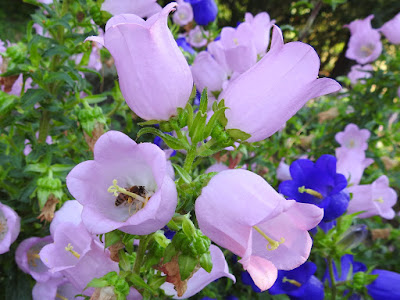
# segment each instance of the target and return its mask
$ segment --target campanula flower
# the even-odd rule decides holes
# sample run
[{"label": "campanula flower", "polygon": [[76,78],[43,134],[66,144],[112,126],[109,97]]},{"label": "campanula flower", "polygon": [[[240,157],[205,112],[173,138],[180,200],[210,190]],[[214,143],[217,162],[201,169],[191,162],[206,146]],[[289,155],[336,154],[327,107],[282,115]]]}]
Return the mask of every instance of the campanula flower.
[{"label": "campanula flower", "polygon": [[12,243],[16,240],[19,234],[20,230],[20,218],[14,210],[8,206],[3,204],[0,201],[0,254],[8,252]]},{"label": "campanula flower", "polygon": [[308,230],[316,226],[321,220],[323,216],[323,211],[314,205],[305,204],[285,199],[279,194],[260,176],[247,170],[235,169],[220,172],[212,178],[206,187],[205,186],[195,204],[196,217],[201,231],[217,244],[231,251],[242,258],[240,262],[249,273],[257,286],[263,291],[271,287],[277,278],[277,269],[290,270],[304,263],[310,253],[312,242]]},{"label": "campanula flower", "polygon": [[292,179],[281,183],[279,187],[279,192],[291,199],[304,203],[312,203],[324,209],[324,216],[323,221],[327,222],[335,219],[344,213],[348,207],[349,199],[349,193],[345,189],[347,185],[347,181],[343,174],[336,173],[336,158],[331,155],[322,155],[315,163],[307,159],[300,159],[293,162],[290,167],[290,172]]},{"label": "campanula flower", "polygon": [[322,283],[317,277],[313,276],[317,269],[316,265],[311,262],[307,262],[292,270],[288,271],[278,271],[278,277],[275,283],[268,292],[272,295],[287,294],[291,300],[309,299],[318,300],[324,300],[324,289]]},{"label": "campanula flower", "polygon": [[358,150],[364,151],[369,147],[367,142],[370,136],[370,131],[366,129],[359,129],[357,125],[351,123],[346,126],[343,132],[338,132],[335,136],[336,141],[344,148],[351,150],[360,151]]},{"label": "campanula flower", "polygon": [[75,295],[81,294],[81,291],[77,289],[65,278],[54,278],[56,279],[51,279],[45,282],[37,282],[32,290],[32,296],[33,300],[51,300],[59,298],[60,299],[73,299],[82,300],[85,298],[80,296],[75,298]]},{"label": "campanula flower", "polygon": [[50,279],[54,278],[61,277],[61,274],[57,273],[51,273],[48,271],[48,267],[44,265],[39,256],[39,252],[44,246],[53,242],[52,236],[47,236],[43,238],[37,237],[33,237],[23,240],[19,245],[16,251],[15,255],[15,259],[18,266],[22,271],[29,274],[38,282],[44,282]]},{"label": "campanula flower", "polygon": [[133,14],[137,15],[142,18],[151,16],[161,11],[161,6],[157,2],[157,0],[133,0],[135,1],[129,0],[105,0],[102,5],[100,9],[108,12],[113,15],[126,14]]},{"label": "campanula flower", "polygon": [[192,6],[188,3],[182,0],[179,0],[175,2],[177,2],[178,6],[174,14],[173,15],[173,19],[174,23],[179,25],[182,26],[189,24],[193,19],[193,11]]},{"label": "campanula flower", "polygon": [[354,21],[347,26],[350,29],[351,35],[348,45],[348,48],[345,55],[347,58],[355,60],[360,64],[364,64],[372,62],[378,58],[382,51],[382,44],[380,40],[380,35],[378,30],[372,28],[371,23],[372,18],[373,20],[373,15],[371,15],[363,20],[358,20]]},{"label": "campanula flower", "polygon": [[365,80],[363,79],[369,78],[373,75],[370,73],[374,70],[373,69],[372,65],[367,65],[363,66],[359,65],[355,65],[351,67],[351,71],[349,72],[347,76],[350,80],[351,84],[355,85],[358,82],[365,83]]},{"label": "campanula flower", "polygon": [[210,252],[213,266],[210,274],[201,268],[192,275],[187,284],[187,289],[183,296],[178,297],[172,283],[166,282],[160,287],[165,291],[167,295],[171,295],[175,299],[184,299],[189,298],[201,291],[205,287],[212,282],[222,277],[227,277],[235,282],[236,280],[234,276],[230,274],[228,265],[222,252],[217,246],[211,244],[210,248]]},{"label": "campanula flower", "polygon": [[371,284],[367,285],[368,294],[375,300],[383,300],[381,299],[390,300],[395,300],[400,299],[400,274],[395,272],[380,269],[376,269],[371,272],[371,275],[379,275]]},{"label": "campanula flower", "polygon": [[270,31],[275,21],[273,20],[271,21],[269,14],[265,12],[261,12],[255,16],[248,12],[245,15],[245,23],[250,24],[253,32],[253,41],[258,55],[263,56],[267,49],[269,43]]},{"label": "campanula flower", "polygon": [[142,235],[151,233],[164,227],[174,214],[177,202],[177,194],[175,184],[170,175],[165,154],[158,146],[150,143],[137,144],[122,132],[110,131],[100,137],[94,148],[94,160],[86,161],[79,164],[69,173],[66,180],[69,191],[83,206],[82,219],[89,232],[97,234],[105,233],[117,229],[132,234]]},{"label": "campanula flower", "polygon": [[197,26],[189,32],[188,36],[188,40],[189,44],[196,48],[200,48],[206,45],[209,34],[209,32],[204,30],[199,26]]},{"label": "campanula flower", "polygon": [[365,151],[355,151],[351,149],[344,147],[340,147],[335,150],[337,161],[337,172],[344,175],[347,180],[349,185],[357,185],[360,183],[361,179],[363,173],[365,168],[366,168],[374,162],[374,160],[370,158],[366,158]]},{"label": "campanula flower", "polygon": [[384,24],[379,30],[386,38],[388,41],[394,44],[400,44],[400,13],[398,13],[394,18],[385,23]]},{"label": "campanula flower", "polygon": [[353,213],[362,211],[366,211],[357,216],[364,219],[372,216],[379,215],[384,218],[389,219],[394,219],[395,213],[392,207],[397,203],[397,195],[394,189],[389,187],[389,181],[388,176],[382,175],[371,184],[365,185],[358,185],[349,187],[349,192],[353,194],[353,196],[348,207],[348,213]]},{"label": "campanula flower", "polygon": [[204,26],[215,20],[217,16],[218,12],[218,8],[214,0],[185,0],[185,1],[190,3],[193,9],[194,17],[194,19],[198,25],[202,25]]},{"label": "campanula flower", "polygon": [[327,78],[317,79],[320,62],[315,50],[309,45],[299,42],[284,44],[281,30],[274,25],[271,48],[265,56],[246,72],[240,75],[228,85],[218,98],[225,99],[225,105],[229,108],[226,112],[227,121],[227,129],[239,129],[252,135],[247,141],[252,142],[260,141],[270,136],[277,131],[310,99],[340,90],[341,86],[334,80]]},{"label": "campanula flower", "polygon": [[121,91],[129,107],[141,118],[147,120],[167,120],[172,116],[177,115],[177,107],[185,107],[191,93],[193,85],[193,80],[189,66],[183,54],[174,39],[167,25],[168,14],[175,9],[177,3],[170,3],[160,12],[145,21],[138,16],[126,14],[113,17],[107,22],[104,37],[90,37],[86,40],[97,41],[104,45],[110,52],[114,59],[118,74]]}]

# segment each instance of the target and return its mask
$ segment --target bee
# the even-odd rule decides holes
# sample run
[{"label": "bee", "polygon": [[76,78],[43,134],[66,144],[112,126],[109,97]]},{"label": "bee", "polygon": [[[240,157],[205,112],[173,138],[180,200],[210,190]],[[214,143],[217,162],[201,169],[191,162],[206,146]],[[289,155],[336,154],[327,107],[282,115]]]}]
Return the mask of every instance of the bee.
[{"label": "bee", "polygon": [[[121,193],[119,193],[115,201],[115,206],[119,206],[126,202],[126,203],[130,204],[134,202],[134,199],[128,195]],[[145,187],[143,186],[133,186],[126,190],[132,193],[134,193],[140,196],[145,198],[147,193]]]}]

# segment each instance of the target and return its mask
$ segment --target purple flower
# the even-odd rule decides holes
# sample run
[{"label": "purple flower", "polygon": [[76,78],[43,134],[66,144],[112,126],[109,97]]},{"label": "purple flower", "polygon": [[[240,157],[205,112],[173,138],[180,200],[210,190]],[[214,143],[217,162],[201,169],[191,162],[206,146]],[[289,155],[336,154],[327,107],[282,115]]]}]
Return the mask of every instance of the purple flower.
[{"label": "purple flower", "polygon": [[361,179],[363,173],[365,168],[366,168],[373,163],[373,159],[369,158],[366,158],[364,151],[356,151],[345,147],[336,148],[337,168],[337,172],[343,174],[347,180],[349,185],[357,185],[360,183]]},{"label": "purple flower", "polygon": [[234,71],[239,73],[243,73],[252,67],[257,61],[257,51],[253,40],[254,34],[252,27],[249,23],[241,23],[236,29],[231,27],[224,27],[221,32],[221,38],[220,40],[224,50],[226,61],[230,69]]},{"label": "purple flower", "polygon": [[227,74],[225,70],[217,62],[212,56],[209,52],[203,51],[196,56],[191,69],[196,87],[199,91],[203,91],[204,88],[207,88],[209,92],[218,91],[222,91],[223,85],[227,80]]},{"label": "purple flower", "polygon": [[177,108],[185,106],[191,93],[193,85],[193,80],[189,66],[185,58],[174,39],[167,25],[168,14],[175,9],[177,3],[170,3],[160,12],[145,21],[138,16],[125,14],[113,17],[107,23],[104,38],[98,37],[90,37],[86,39],[99,42],[109,50],[115,61],[122,93],[129,107],[140,117],[146,120],[166,120],[177,114]]},{"label": "purple flower", "polygon": [[351,67],[351,71],[348,73],[347,77],[350,79],[351,83],[351,84],[355,85],[358,81],[363,84],[365,83],[365,80],[363,79],[369,78],[372,76],[371,71],[373,71],[373,69],[372,65],[367,65],[363,66],[359,65],[355,65]]},{"label": "purple flower", "polygon": [[133,14],[137,15],[142,18],[151,16],[161,11],[161,5],[157,4],[157,0],[133,0],[135,1],[129,0],[105,0],[101,6],[101,10],[107,11],[113,15],[126,14]]},{"label": "purple flower", "polygon": [[268,292],[272,295],[283,294],[287,294],[292,300],[299,299],[303,299],[324,300],[324,290],[322,282],[318,278],[312,275],[316,272],[317,268],[315,264],[311,262],[307,262],[297,268],[289,271],[279,271],[277,280]]},{"label": "purple flower", "polygon": [[185,1],[190,3],[193,9],[194,17],[195,20],[197,24],[202,25],[204,26],[213,21],[216,19],[218,12],[218,8],[214,0],[185,0]]},{"label": "purple flower", "polygon": [[400,299],[400,274],[391,271],[376,269],[371,272],[371,275],[379,275],[371,284],[367,285],[368,294],[375,300],[383,300],[381,299],[390,300],[395,300]]},{"label": "purple flower", "polygon": [[0,201],[0,254],[8,252],[12,243],[15,241],[19,234],[20,230],[20,218],[14,210],[8,206],[3,204]]},{"label": "purple flower", "polygon": [[290,166],[284,162],[286,158],[282,158],[276,171],[276,176],[278,180],[283,181],[287,180],[291,180],[292,178],[290,174]]},{"label": "purple flower", "polygon": [[217,244],[231,251],[242,258],[240,262],[249,273],[257,286],[263,291],[271,287],[277,278],[277,269],[290,270],[304,263],[310,253],[312,242],[308,230],[316,226],[322,219],[322,210],[313,205],[299,203],[291,200],[286,200],[271,187],[261,176],[246,170],[235,169],[223,171],[214,176],[203,190],[195,204],[195,210],[199,226],[202,232]]},{"label": "purple flower", "polygon": [[384,24],[379,30],[389,41],[390,42],[394,44],[400,44],[400,13],[398,13],[395,17]]},{"label": "purple flower", "polygon": [[76,166],[67,176],[67,186],[71,194],[83,205],[82,220],[90,232],[98,234],[109,232],[116,229],[132,234],[142,235],[151,233],[164,227],[174,214],[177,202],[177,194],[175,185],[168,172],[167,162],[165,154],[158,146],[148,143],[137,144],[126,135],[116,131],[109,131],[100,137],[94,147],[94,160],[83,162]]},{"label": "purple flower", "polygon": [[33,300],[53,300],[58,298],[61,299],[74,299],[81,300],[85,298],[81,297],[74,297],[82,292],[77,289],[65,278],[57,278],[55,279],[51,279],[45,282],[37,282],[33,288],[32,292],[32,296]]},{"label": "purple flower", "polygon": [[353,194],[353,196],[349,204],[348,209],[349,214],[357,212],[366,211],[357,216],[361,218],[366,218],[377,215],[387,219],[394,219],[395,213],[392,207],[397,203],[397,195],[394,189],[389,187],[389,180],[384,174],[371,184],[367,185],[357,185],[349,188],[349,192]]},{"label": "purple flower", "polygon": [[199,26],[197,26],[189,32],[188,36],[188,40],[189,44],[196,48],[200,48],[206,45],[209,34],[209,32],[204,30]]},{"label": "purple flower", "polygon": [[196,53],[195,51],[189,44],[186,40],[187,39],[183,36],[176,39],[177,45],[185,51],[193,55]]},{"label": "purple flower", "polygon": [[48,271],[48,267],[44,265],[39,256],[39,252],[44,246],[53,242],[52,236],[47,236],[43,238],[37,237],[33,237],[26,239],[20,243],[16,251],[15,256],[16,262],[18,266],[22,271],[31,275],[36,281],[40,282],[44,282],[56,277],[56,278],[62,276],[58,273],[51,273]]},{"label": "purple flower", "polygon": [[336,158],[331,155],[322,155],[315,163],[307,159],[300,159],[293,162],[290,167],[290,173],[293,179],[281,183],[279,187],[279,192],[291,199],[304,203],[311,203],[316,205],[321,208],[324,208],[324,216],[323,221],[327,222],[335,219],[343,214],[347,209],[349,201],[349,193],[345,189],[347,185],[347,181],[344,175],[336,173]]},{"label": "purple flower", "polygon": [[[27,157],[32,150],[32,147],[29,140],[27,139],[25,139],[25,147],[23,151],[23,154]],[[54,142],[53,141],[51,136],[47,136],[45,142],[49,145],[50,145]],[[37,140],[39,137],[39,131],[37,131],[35,135]]]},{"label": "purple flower", "polygon": [[351,123],[346,126],[344,131],[336,134],[335,137],[336,141],[340,144],[342,148],[345,148],[349,150],[356,150],[354,151],[362,150],[366,150],[368,147],[367,139],[368,140],[370,136],[370,131],[366,129],[359,129],[357,125]]},{"label": "purple flower", "polygon": [[382,51],[382,44],[380,40],[380,35],[378,30],[372,28],[371,23],[372,18],[373,20],[373,15],[371,15],[363,20],[358,20],[354,21],[348,25],[351,32],[351,36],[348,44],[348,48],[345,55],[347,58],[355,60],[360,64],[365,64],[373,61],[377,59]]},{"label": "purple flower", "polygon": [[[367,268],[363,263],[354,261],[353,255],[347,254],[343,256],[342,255],[340,262],[340,267],[341,273],[339,277],[335,262],[333,262],[333,271],[335,279],[335,281],[339,282],[348,280],[352,278],[355,273],[359,272],[363,272],[367,271]],[[331,285],[331,281],[328,266],[323,277],[323,281],[328,280]],[[352,271],[352,273],[349,272]]]},{"label": "purple flower", "polygon": [[187,284],[187,289],[182,297],[177,297],[177,294],[172,284],[167,282],[162,285],[161,287],[167,295],[171,295],[175,299],[184,299],[189,298],[201,291],[205,287],[212,282],[222,277],[227,277],[235,282],[236,280],[234,276],[229,273],[229,268],[225,259],[224,255],[220,249],[214,245],[210,245],[210,252],[213,266],[212,270],[209,274],[202,268],[195,272],[193,276],[189,280]]},{"label": "purple flower", "polygon": [[337,91],[342,87],[335,81],[328,78],[317,79],[320,62],[318,56],[312,47],[300,42],[292,42],[284,45],[281,30],[275,25],[270,49],[265,56],[250,69],[233,80],[221,94],[218,99],[225,99],[225,105],[229,108],[226,112],[227,122],[227,129],[239,129],[252,135],[247,141],[254,142],[262,140],[270,136],[277,131],[310,99]]},{"label": "purple flower", "polygon": [[53,219],[50,225],[50,232],[53,237],[56,230],[56,229],[60,224],[65,223],[70,223],[77,226],[78,225],[82,222],[81,215],[83,207],[78,201],[74,200],[70,200],[65,202],[61,208],[57,211],[56,211]]},{"label": "purple flower", "polygon": [[262,12],[254,16],[250,13],[247,12],[245,15],[245,23],[250,24],[253,32],[253,41],[258,55],[263,56],[267,49],[269,43],[270,31],[274,24],[275,20],[271,21],[268,13]]},{"label": "purple flower", "polygon": [[179,25],[182,26],[189,24],[193,19],[193,10],[191,5],[187,3],[182,0],[177,0],[179,1],[175,1],[178,3],[178,7],[173,15],[173,22]]}]

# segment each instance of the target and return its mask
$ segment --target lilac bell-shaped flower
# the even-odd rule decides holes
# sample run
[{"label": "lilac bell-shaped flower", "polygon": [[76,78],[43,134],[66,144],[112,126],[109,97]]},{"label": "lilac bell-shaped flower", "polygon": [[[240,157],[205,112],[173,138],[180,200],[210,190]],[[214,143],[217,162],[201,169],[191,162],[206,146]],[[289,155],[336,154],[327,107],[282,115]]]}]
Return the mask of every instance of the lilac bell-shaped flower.
[{"label": "lilac bell-shaped flower", "polygon": [[389,219],[394,218],[395,214],[394,210],[391,208],[397,203],[397,195],[393,188],[389,188],[389,180],[385,175],[381,176],[371,184],[367,185],[357,185],[349,188],[349,192],[353,194],[353,197],[350,202],[348,208],[348,212],[349,214],[362,211],[366,211],[357,216],[364,219],[372,216],[379,215],[384,218]]},{"label": "lilac bell-shaped flower", "polygon": [[193,11],[192,6],[188,3],[182,0],[177,0],[178,6],[174,14],[173,15],[173,19],[174,23],[179,25],[182,26],[189,24],[193,19]]},{"label": "lilac bell-shaped flower", "polygon": [[16,251],[15,256],[16,262],[19,268],[24,272],[29,274],[38,282],[43,282],[47,281],[52,278],[62,277],[60,273],[50,273],[48,267],[44,265],[40,258],[39,253],[44,246],[53,242],[52,236],[48,236],[43,238],[37,237],[33,237],[26,239],[20,243]]},{"label": "lilac bell-shaped flower", "polygon": [[277,269],[290,270],[304,263],[311,252],[312,240],[307,230],[316,226],[321,220],[323,216],[323,210],[314,205],[307,204],[285,199],[272,188],[261,176],[246,170],[235,169],[220,172],[212,178],[195,203],[195,210],[199,226],[202,232],[219,245],[231,251],[242,258],[240,262],[249,273],[257,286],[263,291],[271,287],[277,278]]},{"label": "lilac bell-shaped flower", "polygon": [[400,44],[400,13],[398,13],[395,17],[384,24],[379,30],[388,40],[390,42],[394,44]]},{"label": "lilac bell-shaped flower", "polygon": [[81,300],[85,298],[79,296],[75,298],[76,295],[81,294],[81,291],[77,289],[65,278],[57,278],[55,279],[51,279],[45,282],[37,282],[32,290],[32,296],[33,300],[41,300],[68,299],[72,299]]},{"label": "lilac bell-shaped flower", "polygon": [[164,227],[174,214],[177,203],[177,194],[175,184],[170,175],[165,154],[158,146],[150,143],[137,144],[125,134],[115,131],[109,131],[100,137],[94,148],[94,160],[82,162],[73,169],[67,176],[67,186],[70,192],[83,206],[82,218],[83,222],[91,233],[99,234],[109,232],[116,229],[132,234],[146,235]]},{"label": "lilac bell-shaped flower", "polygon": [[161,11],[161,6],[157,2],[157,0],[133,0],[135,1],[129,0],[105,0],[102,5],[100,9],[108,12],[113,15],[126,14],[133,14],[137,15],[142,18],[149,17],[158,12]]},{"label": "lilac bell-shaped flower", "polygon": [[370,158],[366,158],[364,151],[355,151],[344,147],[340,147],[335,150],[337,161],[337,172],[344,175],[347,180],[348,185],[358,185],[360,182],[365,168],[366,168],[374,162],[374,160]]},{"label": "lilac bell-shaped flower", "polygon": [[347,150],[362,151],[367,150],[368,146],[367,142],[370,136],[370,131],[366,129],[359,129],[357,125],[350,123],[345,128],[343,132],[338,132],[335,136],[336,141],[340,144],[342,148],[346,148]]},{"label": "lilac bell-shaped flower", "polygon": [[227,277],[235,282],[236,280],[234,276],[230,274],[228,265],[222,252],[216,245],[210,245],[210,251],[213,267],[210,273],[201,268],[192,275],[187,284],[187,289],[182,297],[177,297],[177,293],[174,288],[173,284],[166,282],[161,287],[167,295],[171,295],[175,299],[184,299],[189,298],[201,291],[205,287],[212,282],[222,277]]},{"label": "lilac bell-shaped flower", "polygon": [[16,240],[19,234],[20,230],[20,218],[15,211],[8,206],[3,204],[0,201],[0,254],[8,252],[12,243]]},{"label": "lilac bell-shaped flower", "polygon": [[204,30],[199,26],[197,26],[189,32],[188,36],[188,40],[189,44],[196,48],[200,48],[206,45],[209,34],[209,32]]},{"label": "lilac bell-shaped flower", "polygon": [[151,17],[145,21],[136,15],[123,14],[111,18],[107,23],[104,38],[98,37],[90,37],[86,39],[99,42],[109,50],[114,59],[118,74],[121,91],[129,107],[140,117],[146,120],[167,120],[172,116],[177,115],[177,107],[185,107],[191,93],[193,85],[193,80],[189,66],[185,58],[174,39],[167,25],[168,14],[175,9],[177,3],[170,3],[159,13]]},{"label": "lilac bell-shaped flower", "polygon": [[372,30],[371,20],[374,18],[374,15],[372,14],[370,15],[364,19],[359,19],[355,20],[348,24],[343,26],[344,27],[349,29],[352,36],[353,35],[354,35],[361,32],[365,30]]},{"label": "lilac bell-shaped flower", "polygon": [[351,71],[349,72],[347,76],[350,80],[351,84],[355,85],[358,81],[362,83],[366,83],[364,79],[369,78],[373,75],[370,73],[374,70],[373,69],[372,65],[367,65],[363,66],[359,65],[355,65],[351,67]]},{"label": "lilac bell-shaped flower", "polygon": [[226,112],[227,122],[227,129],[239,129],[251,135],[247,142],[253,142],[260,141],[270,136],[280,129],[283,125],[289,119],[309,100],[316,97],[338,91],[342,88],[335,80],[327,78],[317,79],[320,63],[319,58],[312,46],[299,42],[292,42],[284,45],[281,29],[274,25],[271,48],[264,57],[246,72],[242,74],[229,84],[219,97],[219,99],[225,99],[225,105],[229,108]]},{"label": "lilac bell-shaped flower", "polygon": [[245,15],[245,23],[249,23],[254,33],[253,40],[256,48],[257,54],[263,56],[267,49],[269,43],[270,31],[274,24],[275,20],[271,20],[269,14],[265,12],[262,12],[254,16],[250,13],[247,12]]}]

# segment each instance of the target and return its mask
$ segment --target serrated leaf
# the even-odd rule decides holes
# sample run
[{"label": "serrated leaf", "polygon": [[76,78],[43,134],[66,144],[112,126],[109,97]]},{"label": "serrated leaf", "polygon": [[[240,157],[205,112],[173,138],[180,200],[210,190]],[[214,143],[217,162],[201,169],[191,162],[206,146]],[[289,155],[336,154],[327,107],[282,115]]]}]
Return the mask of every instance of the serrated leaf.
[{"label": "serrated leaf", "polygon": [[193,123],[189,129],[189,135],[192,141],[192,144],[197,144],[200,140],[201,142],[204,133],[205,125],[207,117],[207,114],[203,114],[200,110],[196,115],[194,119]]},{"label": "serrated leaf", "polygon": [[192,105],[189,103],[188,103],[185,108],[187,112],[188,115],[187,118],[188,127],[190,128],[192,126],[193,122],[194,114]]},{"label": "serrated leaf", "polygon": [[205,139],[210,136],[213,129],[217,123],[218,120],[220,120],[221,116],[225,114],[224,113],[226,109],[227,108],[223,107],[214,112],[207,124],[204,130],[203,137],[202,139]]},{"label": "serrated leaf", "polygon": [[48,168],[49,167],[45,164],[43,163],[39,163],[37,164],[30,164],[25,167],[25,172],[32,172],[43,173],[47,172]]},{"label": "serrated leaf", "polygon": [[181,254],[178,258],[178,260],[180,275],[182,281],[186,280],[191,274],[196,266],[198,262],[198,259],[190,256]]},{"label": "serrated leaf", "polygon": [[107,95],[100,94],[98,95],[94,95],[88,96],[82,99],[85,101],[89,104],[94,104],[99,103],[107,99]]},{"label": "serrated leaf", "polygon": [[145,134],[152,133],[150,134],[156,135],[163,139],[164,142],[171,148],[175,150],[186,149],[184,150],[189,150],[189,144],[182,141],[167,134],[166,134],[159,130],[155,128],[151,127],[145,127],[147,128],[142,128],[137,134],[137,138]]},{"label": "serrated leaf", "polygon": [[64,172],[69,171],[75,166],[73,165],[56,164],[50,167],[53,172]]},{"label": "serrated leaf", "polygon": [[42,89],[30,89],[26,91],[21,98],[22,107],[25,108],[32,106],[37,103],[39,103],[43,100],[51,96],[49,93]]},{"label": "serrated leaf", "polygon": [[195,237],[196,233],[194,225],[188,218],[184,218],[182,222],[182,229],[186,236],[190,238]]},{"label": "serrated leaf", "polygon": [[185,183],[190,184],[192,182],[192,178],[189,173],[180,166],[176,164],[172,163],[172,165],[174,168],[178,173],[180,177],[181,178],[183,179]]},{"label": "serrated leaf", "polygon": [[109,284],[107,280],[100,278],[93,278],[86,286],[84,290],[85,290],[90,287],[99,288],[109,286]]},{"label": "serrated leaf", "polygon": [[45,84],[47,84],[55,82],[60,82],[58,81],[64,82],[70,86],[70,87],[74,87],[75,83],[72,79],[67,73],[63,72],[50,72],[47,77],[44,81]]},{"label": "serrated leaf", "polygon": [[213,266],[212,259],[210,253],[204,253],[200,258],[200,265],[203,269],[209,273],[211,272]]}]

